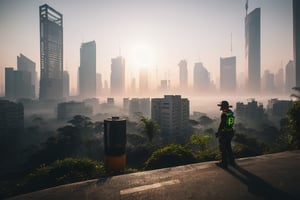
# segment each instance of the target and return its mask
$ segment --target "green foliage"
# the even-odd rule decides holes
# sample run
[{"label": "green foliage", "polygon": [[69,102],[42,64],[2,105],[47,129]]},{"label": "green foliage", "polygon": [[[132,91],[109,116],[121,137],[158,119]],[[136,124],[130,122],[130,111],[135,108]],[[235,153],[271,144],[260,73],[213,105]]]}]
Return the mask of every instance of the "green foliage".
[{"label": "green foliage", "polygon": [[207,126],[213,123],[214,121],[212,119],[205,115],[201,116],[199,119],[199,123],[200,125]]},{"label": "green foliage", "polygon": [[141,117],[140,122],[141,123],[143,127],[142,134],[146,135],[148,138],[150,142],[151,144],[153,139],[153,138],[158,132],[159,134],[159,129],[160,129],[159,125],[151,119],[148,119],[144,117]]},{"label": "green foliage", "polygon": [[96,133],[100,133],[102,130],[102,123],[98,122],[95,123],[91,122],[90,118],[80,115],[76,115],[68,122],[69,124],[64,126],[57,129],[57,134],[53,136],[48,138],[44,144],[42,144],[42,148],[32,156],[28,165],[33,169],[43,163],[48,164],[58,159],[63,159],[67,157],[75,157],[79,156],[81,157],[100,158],[101,151],[104,149],[99,147],[101,143],[99,138],[97,138]]},{"label": "green foliage", "polygon": [[254,156],[263,154],[266,150],[267,146],[262,143],[258,142],[256,138],[250,137],[245,136],[247,135],[236,133],[233,141],[239,144],[237,144],[233,147],[233,151],[236,157],[241,157]]},{"label": "green foliage", "polygon": [[173,144],[169,144],[171,145],[166,146],[155,151],[152,154],[145,164],[145,169],[155,169],[169,167],[181,165],[188,164],[196,162],[196,160],[191,151],[181,145]]},{"label": "green foliage", "polygon": [[286,134],[281,134],[283,135],[278,136],[274,143],[272,144],[270,148],[269,153],[273,153],[286,151],[289,150],[293,150],[291,143],[291,139],[292,139],[290,135]]},{"label": "green foliage", "polygon": [[91,160],[87,158],[64,158],[66,159],[56,161],[48,165],[43,164],[38,168],[28,175],[24,182],[19,185],[19,189],[27,192],[55,186],[63,184],[75,182],[82,181],[90,179],[102,177],[106,175],[105,169],[103,164],[96,161]]},{"label": "green foliage", "polygon": [[288,123],[288,132],[291,137],[291,144],[292,148],[296,149],[300,149],[300,101],[295,101],[294,103],[293,101],[293,106],[289,109],[288,114],[287,112],[289,122]]},{"label": "green foliage", "polygon": [[204,150],[208,149],[208,142],[212,140],[212,137],[209,135],[205,135],[201,136],[199,133],[195,133],[191,135],[189,139],[189,144],[191,144],[191,146],[198,146],[200,151],[204,151]]},{"label": "green foliage", "polygon": [[206,149],[206,150],[198,152],[196,155],[196,157],[198,161],[199,162],[203,162],[210,161],[214,160],[219,159],[221,158],[220,153],[217,149]]}]

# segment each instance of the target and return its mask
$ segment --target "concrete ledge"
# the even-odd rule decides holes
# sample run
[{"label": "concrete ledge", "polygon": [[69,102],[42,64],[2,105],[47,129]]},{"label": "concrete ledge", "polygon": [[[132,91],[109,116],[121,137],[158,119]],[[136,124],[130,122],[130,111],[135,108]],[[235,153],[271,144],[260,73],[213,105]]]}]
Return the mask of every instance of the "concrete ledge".
[{"label": "concrete ledge", "polygon": [[236,168],[230,167],[226,170],[218,167],[215,161],[181,166],[141,172],[130,174],[111,177],[103,179],[98,179],[64,185],[35,192],[10,198],[11,200],[44,199],[42,200],[63,199],[99,199],[103,200],[114,199],[195,199],[286,199],[300,199],[300,192],[299,188],[300,182],[300,151],[292,151],[238,159]]}]

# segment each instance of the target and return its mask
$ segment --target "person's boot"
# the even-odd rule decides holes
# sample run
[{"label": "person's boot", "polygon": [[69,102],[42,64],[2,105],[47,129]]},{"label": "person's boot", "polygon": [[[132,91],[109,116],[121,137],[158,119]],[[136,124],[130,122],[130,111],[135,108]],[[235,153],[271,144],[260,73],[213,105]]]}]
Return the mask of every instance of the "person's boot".
[{"label": "person's boot", "polygon": [[233,166],[231,167],[236,167],[237,165],[235,161],[233,160],[231,161],[229,161],[229,165]]},{"label": "person's boot", "polygon": [[217,165],[218,166],[224,169],[227,169],[227,164],[224,162],[221,162],[217,163]]}]

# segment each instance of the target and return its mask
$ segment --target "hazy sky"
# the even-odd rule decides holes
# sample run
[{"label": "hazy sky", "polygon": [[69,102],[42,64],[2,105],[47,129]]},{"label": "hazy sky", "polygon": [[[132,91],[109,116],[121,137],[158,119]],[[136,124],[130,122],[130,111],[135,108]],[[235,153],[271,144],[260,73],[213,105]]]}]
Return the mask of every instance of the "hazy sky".
[{"label": "hazy sky", "polygon": [[[0,0],[0,67],[9,66],[16,66],[17,56],[21,53],[36,62],[38,73],[40,68],[39,57],[39,6],[46,3],[63,14],[64,34],[64,69],[68,70],[71,76],[72,88],[76,88],[78,66],[80,62],[79,57],[81,43],[95,40],[97,48],[97,72],[102,73],[103,79],[109,82],[111,58],[118,57],[121,49],[121,55],[125,57],[126,63],[126,82],[129,86],[132,77],[137,77],[139,67],[143,65],[147,66],[151,73],[152,85],[157,80],[169,78],[173,86],[177,84],[179,77],[179,70],[177,65],[182,58],[188,61],[189,81],[191,85],[194,62],[202,62],[211,74],[211,78],[215,81],[219,75],[220,57],[230,56],[230,37],[232,33],[232,55],[237,57],[237,73],[246,72],[244,50],[245,42],[244,38],[245,0],[71,0]],[[261,6],[261,31],[262,74],[265,69],[275,72],[293,58],[292,49],[292,0],[249,0],[249,11]]]}]

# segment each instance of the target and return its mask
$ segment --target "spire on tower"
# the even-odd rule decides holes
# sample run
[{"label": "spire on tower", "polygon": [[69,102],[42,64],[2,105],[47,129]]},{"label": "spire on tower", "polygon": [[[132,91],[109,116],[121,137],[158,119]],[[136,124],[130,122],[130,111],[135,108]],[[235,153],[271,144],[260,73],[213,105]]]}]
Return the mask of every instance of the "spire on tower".
[{"label": "spire on tower", "polygon": [[246,0],[245,8],[246,10],[246,17],[248,13],[248,0]]},{"label": "spire on tower", "polygon": [[232,55],[232,32],[231,34],[231,47],[230,45],[231,57]]}]

